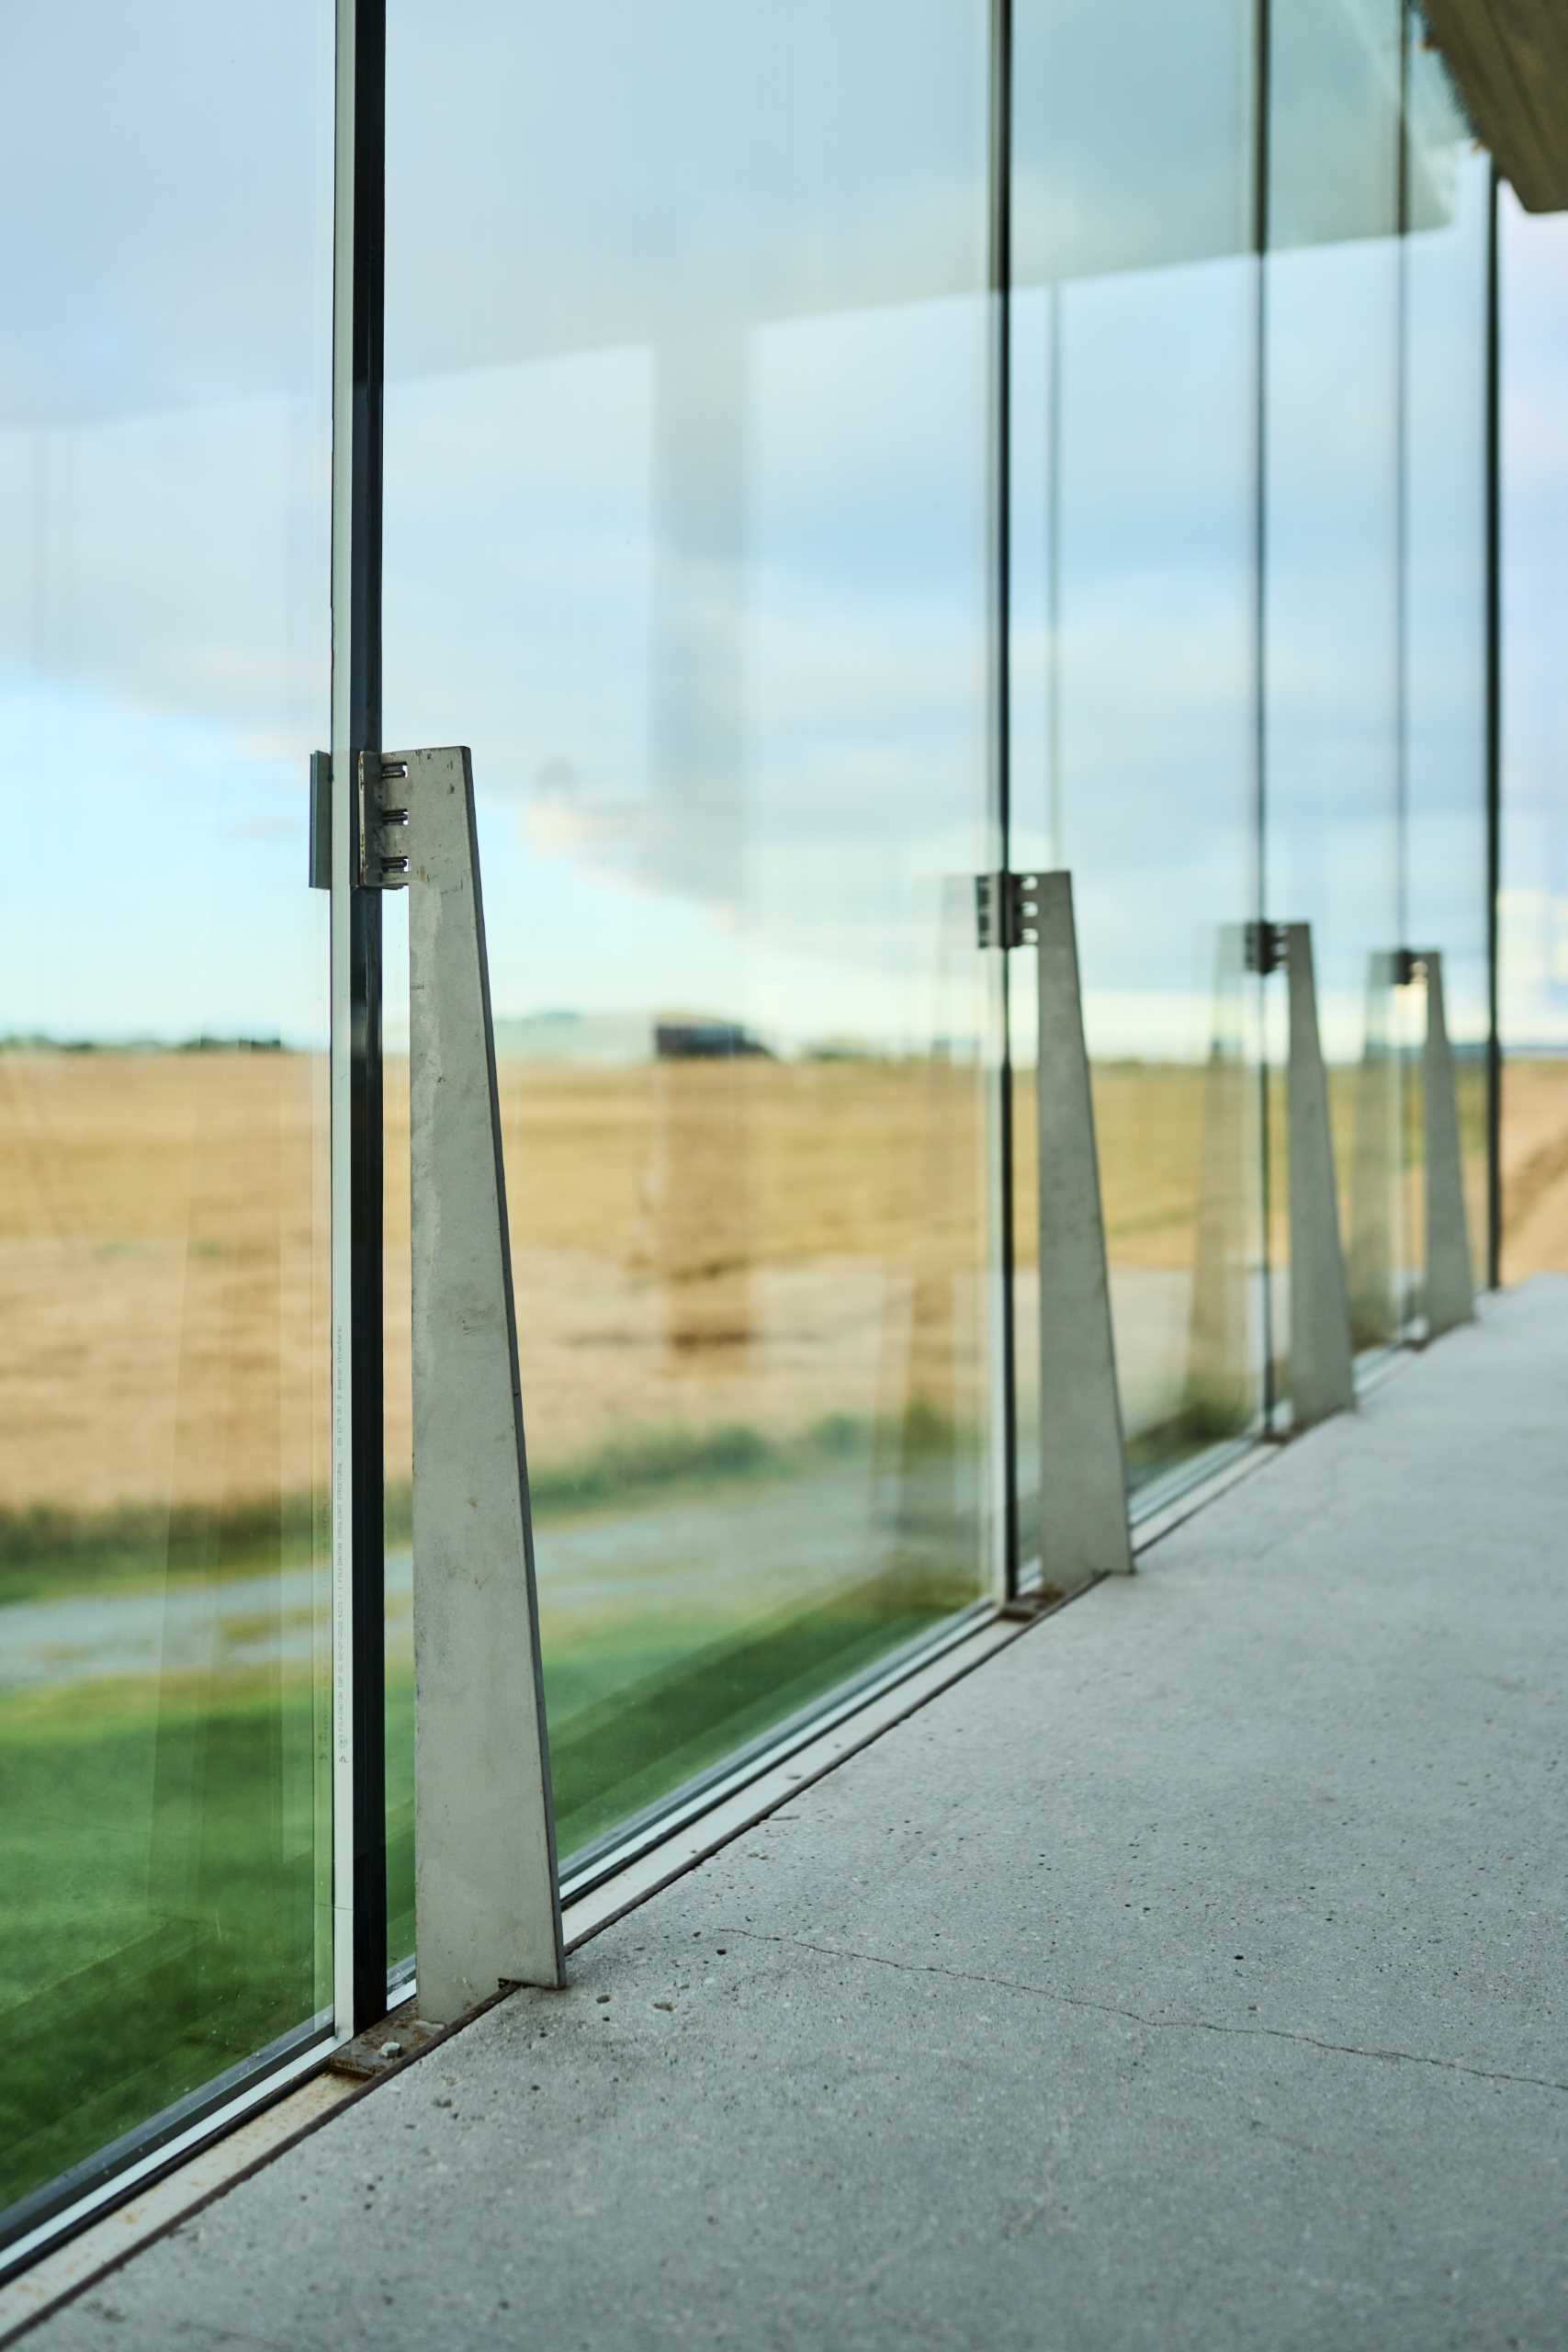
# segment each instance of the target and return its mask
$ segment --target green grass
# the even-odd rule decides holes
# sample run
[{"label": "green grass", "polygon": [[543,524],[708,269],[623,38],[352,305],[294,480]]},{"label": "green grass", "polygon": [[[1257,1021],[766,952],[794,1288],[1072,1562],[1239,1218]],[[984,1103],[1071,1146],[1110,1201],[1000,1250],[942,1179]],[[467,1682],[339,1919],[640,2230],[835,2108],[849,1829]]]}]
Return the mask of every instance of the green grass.
[{"label": "green grass", "polygon": [[[303,1565],[326,1550],[325,1511],[308,1495],[218,1507],[132,1506],[87,1514],[48,1504],[0,1511],[0,1605],[85,1592],[161,1588],[169,1579],[204,1583],[270,1567]],[[799,1435],[777,1439],[742,1422],[705,1430],[650,1430],[529,1469],[535,1522],[543,1525],[636,1505],[660,1495],[703,1491],[817,1473],[829,1464],[896,1448],[903,1461],[937,1457],[974,1442],[944,1418],[919,1401],[900,1419],[885,1423],[846,1414],[827,1415]],[[412,1532],[412,1497],[406,1483],[389,1487],[384,1513],[389,1544],[407,1544]]]},{"label": "green grass", "polygon": [[[228,1668],[208,1676],[140,1678],[14,1692],[0,1703],[0,2207],[21,2198],[307,2018],[328,2001],[328,1695],[304,1668]],[[756,1563],[758,1607],[716,1617],[699,1607],[546,1621],[545,1650],[558,1841],[563,1860],[975,1597],[970,1587],[929,1564],[968,1556],[964,1532],[936,1511],[908,1527],[906,1548],[878,1577],[797,1610],[768,1609],[766,1560]],[[859,1423],[829,1423],[786,1446],[720,1430],[699,1442],[644,1441],[604,1454],[539,1484],[549,1515],[699,1487],[705,1494],[865,1453],[883,1434]],[[395,1956],[412,1946],[412,1686],[405,1664],[389,1672],[388,1693],[389,1922]],[[48,1581],[54,1591],[122,1581],[135,1549],[65,1541]],[[951,1451],[954,1434],[929,1416],[897,1432],[903,1462]],[[36,1589],[45,1563],[0,1586],[8,1600]]]},{"label": "green grass", "polygon": [[[547,1642],[545,1669],[558,1850],[562,1864],[627,1818],[651,1805],[975,1598],[973,1591],[899,1579],[896,1573],[811,1609],[774,1618],[715,1642],[690,1620],[620,1625],[575,1646]],[[389,1947],[396,1960],[412,1949],[412,1688],[406,1669],[388,1677]]]},{"label": "green grass", "polygon": [[220,1706],[197,1687],[138,1680],[12,1695],[0,1709],[0,1883],[6,1893],[0,1917],[0,2205],[24,2194],[308,2017],[326,1996],[317,1960],[325,1950],[315,1867],[318,1710],[308,1677],[290,1681],[250,1672],[227,1679]]},{"label": "green grass", "polygon": [[[306,1670],[244,1667],[205,1677],[125,1679],[16,1693],[0,1703],[0,2206],[24,2196],[303,2021],[328,2002],[328,1697]],[[972,1588],[929,1565],[966,1556],[965,1529],[943,1523],[940,1506],[881,1575],[806,1607],[768,1610],[765,1563],[758,1564],[759,1607],[721,1617],[694,1607],[546,1622],[546,1669],[559,1850],[564,1860],[973,1599]],[[970,1439],[919,1409],[894,1427],[834,1416],[793,1440],[772,1440],[747,1427],[646,1434],[535,1473],[533,1502],[542,1523],[700,1492],[711,1498],[844,1463],[932,1464],[973,1450]],[[92,1521],[42,1510],[0,1518],[0,1594],[6,1600],[232,1573],[314,1555],[314,1515],[299,1503],[269,1513],[119,1514]],[[404,1661],[389,1668],[387,1699],[389,1939],[395,1958],[412,1947],[412,1681]],[[1214,1430],[1165,1430],[1150,1452],[1178,1452]],[[407,1535],[407,1497],[394,1497],[389,1538]]]},{"label": "green grass", "polygon": [[147,1504],[87,1514],[51,1505],[0,1510],[0,1606],[61,1595],[161,1587],[168,1578],[197,1582],[250,1572],[259,1566],[301,1565],[325,1549],[325,1521],[309,1496],[213,1509],[193,1506],[172,1510]]}]

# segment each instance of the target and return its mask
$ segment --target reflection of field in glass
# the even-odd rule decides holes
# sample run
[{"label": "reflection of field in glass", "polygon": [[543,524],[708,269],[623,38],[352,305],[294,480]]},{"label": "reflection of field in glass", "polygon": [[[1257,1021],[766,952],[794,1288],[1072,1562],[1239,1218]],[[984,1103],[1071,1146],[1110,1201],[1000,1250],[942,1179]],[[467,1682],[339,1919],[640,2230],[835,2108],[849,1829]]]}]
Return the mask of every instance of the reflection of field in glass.
[{"label": "reflection of field in glass", "polygon": [[322,1351],[326,1343],[324,1060],[281,1052],[0,1052],[0,1512],[9,1523],[28,1509],[136,1518],[154,1544],[156,1516],[172,1510],[185,1536],[227,1514],[270,1515],[325,1487]]},{"label": "reflection of field in glass", "polygon": [[309,2018],[323,1996],[310,1766],[314,1751],[311,1678],[248,1670],[215,1691],[205,1677],[185,1685],[146,1677],[8,1692],[0,1698],[0,1881],[6,1891],[0,1912],[0,2205],[25,2194]]},{"label": "reflection of field in glass", "polygon": [[1568,1272],[1568,1058],[1517,1058],[1506,1064],[1503,1091],[1504,1228],[1503,1276],[1510,1283],[1540,1272]]},{"label": "reflection of field in glass", "polygon": [[[117,1676],[11,1691],[0,1698],[0,1881],[6,1891],[0,1916],[0,2205],[25,2194],[302,2021],[325,1999],[324,1825],[314,1815],[310,1762],[325,1749],[322,1705],[307,1665],[278,1674],[258,1666],[180,1681]],[[569,1852],[931,1623],[964,1595],[896,1566],[886,1577],[797,1611],[664,1611],[652,1620],[615,1614],[545,1626],[559,1836]],[[411,1681],[394,1673],[389,1690],[392,1917],[412,1923]]]},{"label": "reflection of field in glass", "polygon": [[277,1051],[38,1051],[0,1049],[0,2196],[19,2194],[312,2015],[322,1998],[318,1804],[325,1753],[313,1556],[325,1478],[323,1062]]},{"label": "reflection of field in glass", "polygon": [[[0,1696],[0,2012],[3,2193],[19,2194],[306,2016],[325,1993],[319,1766],[326,1755],[316,1514],[322,1301],[311,1268],[316,1071],[293,1056],[0,1056],[0,1298],[8,1340],[0,1374],[0,1675],[15,1682],[31,1607],[143,1600],[153,1654],[56,1665]],[[574,1849],[971,1596],[982,1351],[975,1291],[983,1238],[975,1073],[941,1066],[753,1064],[725,1071],[507,1072],[513,1207],[561,1845]],[[1115,1064],[1097,1072],[1112,1259],[1126,1270],[1179,1274],[1191,1264],[1202,1145],[1201,1072]],[[1568,1060],[1510,1068],[1505,1146],[1511,1277],[1568,1262]],[[407,1905],[407,1677],[395,1670],[389,1698],[395,1909]],[[179,1594],[212,1601],[202,1671],[181,1662]],[[393,1187],[389,1253],[407,1249]],[[725,1155],[747,1162],[736,1208]],[[667,1566],[627,1553],[636,1528]]]},{"label": "reflection of field in glass", "polygon": [[[940,1622],[974,1596],[960,1578],[924,1577],[908,1563],[896,1562],[884,1576],[794,1608],[740,1607],[669,1606],[649,1616],[542,1610],[546,1685],[558,1838],[563,1866],[602,1837]],[[394,1956],[412,1951],[412,1684],[405,1662],[389,1672],[388,1695],[389,1942]],[[751,1530],[738,1514],[735,1533],[743,1541]]]},{"label": "reflection of field in glass", "polygon": [[[885,1423],[916,1408],[972,1430],[984,1420],[985,1176],[980,1080],[971,1067],[917,1062],[756,1060],[591,1070],[502,1067],[525,1407],[534,1467],[612,1474],[606,1446],[668,1443],[746,1428],[764,1446],[789,1442],[834,1413]],[[280,1533],[309,1530],[309,1497],[324,1487],[321,1367],[325,1343],[319,1066],[290,1054],[0,1054],[0,1577],[38,1563],[82,1564],[83,1547],[156,1563],[169,1511],[175,1544],[254,1553],[270,1518]],[[1193,1067],[1111,1062],[1096,1069],[1095,1092],[1111,1260],[1128,1274],[1190,1274],[1204,1174],[1205,1072]],[[1505,1148],[1512,1272],[1564,1260],[1564,1064],[1529,1060],[1509,1068]],[[406,1135],[393,1118],[388,1135],[389,1463],[408,1456]],[[1026,1073],[1019,1079],[1016,1247],[1021,1272],[1032,1263],[1032,1101]],[[1335,1118],[1344,1169],[1350,1163],[1352,1072],[1335,1074]],[[1467,1144],[1479,1144],[1479,1096],[1466,1106]]]},{"label": "reflection of field in glass", "polygon": [[[319,1488],[324,1441],[319,1069],[292,1055],[0,1053],[0,1301],[7,1329],[0,1441],[0,2197],[19,2195],[309,2016],[324,1997],[327,1705]],[[805,1071],[758,1064],[742,1072],[655,1069],[505,1082],[561,1845],[569,1852],[973,1596],[976,1582],[978,1408],[973,1072]],[[394,1909],[407,1903],[408,1681],[394,1662],[389,1698]],[[389,1291],[406,1299],[406,1142],[389,1133]],[[390,1498],[394,1659],[406,1602],[407,1472]],[[389,1453],[407,1460],[407,1385],[393,1331]]]}]

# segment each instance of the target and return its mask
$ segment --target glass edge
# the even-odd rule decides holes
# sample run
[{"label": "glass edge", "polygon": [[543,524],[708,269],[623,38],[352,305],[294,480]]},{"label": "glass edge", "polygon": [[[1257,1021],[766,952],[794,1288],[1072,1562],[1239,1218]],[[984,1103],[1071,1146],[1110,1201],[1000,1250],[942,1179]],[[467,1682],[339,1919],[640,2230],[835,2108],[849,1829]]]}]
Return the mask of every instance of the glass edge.
[{"label": "glass edge", "polygon": [[330,2009],[325,2009],[107,2145],[0,2213],[0,2284],[294,2086],[336,2045]]}]

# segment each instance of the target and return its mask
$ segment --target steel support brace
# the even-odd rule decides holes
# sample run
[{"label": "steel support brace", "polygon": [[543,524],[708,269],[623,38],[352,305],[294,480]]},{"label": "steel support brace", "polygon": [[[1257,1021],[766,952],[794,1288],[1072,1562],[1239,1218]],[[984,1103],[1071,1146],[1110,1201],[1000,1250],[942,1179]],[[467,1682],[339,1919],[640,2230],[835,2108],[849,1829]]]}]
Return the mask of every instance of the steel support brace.
[{"label": "steel support brace", "polygon": [[1212,1441],[1240,1435],[1252,1422],[1256,1407],[1251,1340],[1254,1272],[1248,1248],[1258,1155],[1257,1077],[1247,1057],[1246,983],[1249,967],[1244,925],[1219,926],[1210,1056],[1202,1075],[1201,1141],[1183,1416],[1193,1435]]},{"label": "steel support brace", "polygon": [[414,1754],[417,1998],[423,2018],[447,2023],[493,1994],[502,1980],[556,1986],[563,1980],[563,1951],[494,1052],[469,753],[462,748],[384,754],[386,823],[407,812],[405,849],[409,896],[412,1279]]},{"label": "steel support brace", "polygon": [[1132,1572],[1123,1428],[1117,1379],[1096,1139],[1082,1011],[1071,876],[1055,871],[1035,880],[1039,1013],[1038,1033],[1041,1529],[1042,1572],[1046,1585],[1066,1590],[1105,1572]]},{"label": "steel support brace", "polygon": [[1282,925],[1289,995],[1289,1046],[1287,1105],[1290,1242],[1290,1351],[1292,1418],[1302,1430],[1355,1404],[1354,1366],[1348,1286],[1342,1250],[1325,1070],[1321,1049],[1310,924],[1294,922]]},{"label": "steel support brace", "polygon": [[1356,1074],[1349,1183],[1348,1267],[1353,1343],[1357,1348],[1388,1345],[1399,1336],[1405,1314],[1396,1219],[1402,1162],[1401,1066],[1395,1040],[1394,1010],[1401,964],[1398,955],[1376,948],[1367,960],[1362,1057]]},{"label": "steel support brace", "polygon": [[1463,1186],[1454,1069],[1446,1021],[1441,954],[1426,950],[1421,956],[1426,977],[1427,1014],[1423,1063],[1424,1148],[1426,1179],[1425,1306],[1427,1335],[1429,1340],[1475,1317],[1473,1268]]}]

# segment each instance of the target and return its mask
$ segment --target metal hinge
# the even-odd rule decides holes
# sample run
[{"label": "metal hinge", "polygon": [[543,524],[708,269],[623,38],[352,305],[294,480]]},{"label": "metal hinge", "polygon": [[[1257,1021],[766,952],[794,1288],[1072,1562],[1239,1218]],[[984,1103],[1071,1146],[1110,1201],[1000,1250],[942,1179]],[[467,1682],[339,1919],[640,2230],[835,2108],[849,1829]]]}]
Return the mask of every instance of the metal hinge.
[{"label": "metal hinge", "polygon": [[408,780],[408,761],[363,752],[357,756],[355,790],[356,878],[360,888],[386,890],[407,888],[411,865],[408,848],[410,816],[405,794],[389,805],[386,786]]},{"label": "metal hinge", "polygon": [[1286,927],[1280,923],[1254,920],[1244,925],[1244,956],[1246,970],[1262,977],[1269,977],[1281,967],[1286,952]]},{"label": "metal hinge", "polygon": [[[387,890],[407,888],[411,864],[408,849],[409,808],[400,797],[389,805],[387,786],[408,779],[407,761],[361,752],[355,762],[354,880],[359,888]],[[329,752],[312,752],[310,766],[310,883],[311,888],[332,888],[332,761]]]},{"label": "metal hinge", "polygon": [[1036,874],[999,871],[976,876],[976,942],[982,949],[995,948],[1004,950],[1038,943],[1039,934],[1039,878]]}]

